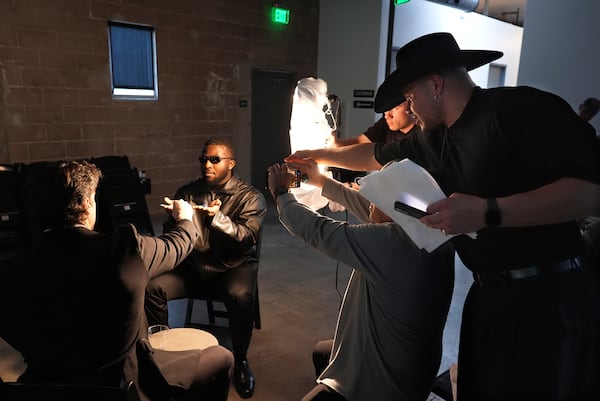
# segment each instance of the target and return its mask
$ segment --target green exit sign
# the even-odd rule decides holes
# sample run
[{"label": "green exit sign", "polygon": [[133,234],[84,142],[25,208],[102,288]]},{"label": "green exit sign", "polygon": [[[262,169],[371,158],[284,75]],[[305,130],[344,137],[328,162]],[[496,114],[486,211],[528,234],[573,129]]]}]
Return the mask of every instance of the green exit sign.
[{"label": "green exit sign", "polygon": [[274,23],[283,24],[288,24],[289,20],[290,10],[275,5],[272,7],[271,14],[271,18]]},{"label": "green exit sign", "polygon": [[394,0],[394,4],[397,5],[408,3],[411,0]]}]

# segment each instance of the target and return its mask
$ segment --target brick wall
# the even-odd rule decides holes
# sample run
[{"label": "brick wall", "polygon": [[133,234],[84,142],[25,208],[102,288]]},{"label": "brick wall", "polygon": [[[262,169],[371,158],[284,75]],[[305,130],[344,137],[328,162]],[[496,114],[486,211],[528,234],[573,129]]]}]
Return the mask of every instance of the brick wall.
[{"label": "brick wall", "polygon": [[[295,71],[299,77],[316,75],[319,0],[286,0],[284,4],[292,10],[290,25],[274,27],[269,20],[272,2],[261,0],[106,0],[4,0],[0,4],[0,163],[31,162],[43,160],[77,159],[110,155],[128,155],[133,166],[145,171],[152,180],[152,194],[146,196],[151,212],[156,214],[161,196],[173,194],[177,187],[198,175],[197,155],[202,144],[209,136],[232,136],[238,152],[238,171],[243,178],[250,179],[251,108],[238,108],[238,100],[251,98],[251,69],[268,68]],[[114,20],[150,25],[156,28],[159,100],[154,101],[112,100],[111,91],[107,23]]]}]

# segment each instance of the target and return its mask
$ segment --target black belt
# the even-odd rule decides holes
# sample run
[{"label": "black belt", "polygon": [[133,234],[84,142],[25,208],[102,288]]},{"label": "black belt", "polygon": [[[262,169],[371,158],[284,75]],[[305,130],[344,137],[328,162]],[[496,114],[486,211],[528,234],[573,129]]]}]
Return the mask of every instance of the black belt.
[{"label": "black belt", "polygon": [[530,278],[547,274],[563,272],[579,268],[582,264],[580,258],[572,258],[541,265],[490,273],[473,273],[474,281],[481,286],[500,285],[506,285],[513,281]]}]

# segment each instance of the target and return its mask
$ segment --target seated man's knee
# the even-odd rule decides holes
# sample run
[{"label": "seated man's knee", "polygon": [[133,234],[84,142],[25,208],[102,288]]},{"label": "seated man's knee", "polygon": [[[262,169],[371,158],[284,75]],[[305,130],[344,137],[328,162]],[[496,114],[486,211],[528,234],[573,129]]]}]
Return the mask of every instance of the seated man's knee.
[{"label": "seated man's knee", "polygon": [[178,274],[170,272],[161,275],[149,281],[145,289],[146,297],[157,299],[163,299],[168,300],[181,298],[186,296],[188,290],[187,288],[186,279]]},{"label": "seated man's knee", "polygon": [[329,363],[330,358],[333,345],[333,339],[328,340],[323,340],[318,342],[315,346],[313,350],[312,357],[316,377],[320,376],[320,375],[325,369]]},{"label": "seated man's knee", "polygon": [[145,290],[146,294],[154,295],[160,292],[164,292],[164,291],[160,285],[156,280],[150,280],[147,285]]},{"label": "seated man's knee", "polygon": [[228,283],[226,290],[227,294],[226,295],[234,304],[252,304],[256,283],[256,271],[255,267],[249,266],[242,266],[231,271],[232,276]]},{"label": "seated man's knee", "polygon": [[145,299],[150,300],[167,299],[167,293],[164,287],[159,280],[150,280],[146,287],[145,292]]},{"label": "seated man's knee", "polygon": [[204,349],[201,357],[203,366],[210,367],[211,370],[210,375],[216,375],[220,372],[228,372],[230,374],[234,366],[234,357],[231,351],[224,347],[219,345],[215,345]]},{"label": "seated man's knee", "polygon": [[231,301],[237,304],[242,304],[251,303],[253,298],[253,288],[249,284],[241,283],[237,283],[227,288],[227,294]]}]

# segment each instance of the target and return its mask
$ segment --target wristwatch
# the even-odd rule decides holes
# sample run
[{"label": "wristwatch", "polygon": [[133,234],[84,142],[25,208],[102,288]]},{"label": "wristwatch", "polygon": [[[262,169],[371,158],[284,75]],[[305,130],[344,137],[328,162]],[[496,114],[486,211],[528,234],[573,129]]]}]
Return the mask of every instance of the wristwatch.
[{"label": "wristwatch", "polygon": [[273,193],[274,195],[275,200],[279,195],[283,194],[288,193],[288,188],[287,188],[283,186],[280,186],[276,187]]},{"label": "wristwatch", "polygon": [[487,208],[484,215],[485,219],[485,223],[487,227],[497,227],[501,224],[502,216],[496,198],[487,198]]}]

